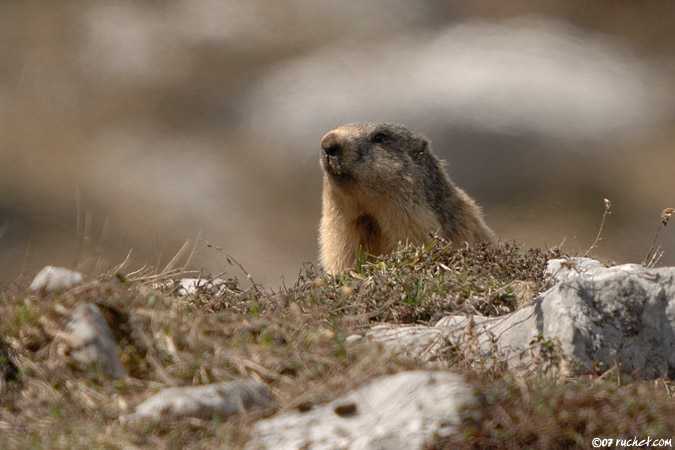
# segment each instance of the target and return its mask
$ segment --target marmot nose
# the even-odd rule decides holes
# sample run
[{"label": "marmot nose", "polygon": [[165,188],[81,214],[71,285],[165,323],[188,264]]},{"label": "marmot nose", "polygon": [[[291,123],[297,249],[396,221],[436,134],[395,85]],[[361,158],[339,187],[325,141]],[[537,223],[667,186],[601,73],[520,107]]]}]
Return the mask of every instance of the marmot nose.
[{"label": "marmot nose", "polygon": [[324,137],[321,142],[321,148],[324,153],[328,156],[334,157],[335,156],[340,156],[342,152],[342,147],[340,143],[336,134],[331,132]]}]

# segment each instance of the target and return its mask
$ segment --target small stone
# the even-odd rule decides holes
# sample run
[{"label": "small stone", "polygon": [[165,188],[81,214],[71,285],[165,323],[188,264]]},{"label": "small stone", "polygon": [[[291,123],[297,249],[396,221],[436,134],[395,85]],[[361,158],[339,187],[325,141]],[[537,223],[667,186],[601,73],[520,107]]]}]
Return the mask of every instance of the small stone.
[{"label": "small stone", "polygon": [[29,288],[32,291],[42,293],[44,294],[56,291],[64,291],[82,282],[84,277],[81,273],[60,267],[50,266],[46,266],[35,276]]},{"label": "small stone", "polygon": [[97,306],[89,303],[83,302],[78,305],[73,314],[72,318],[67,327],[68,332],[64,334],[63,339],[69,349],[68,353],[70,358],[79,365],[82,370],[86,370],[92,367],[98,367],[107,377],[120,378],[126,375],[117,353],[117,347],[109,327]]},{"label": "small stone", "polygon": [[263,410],[272,406],[274,402],[272,397],[270,388],[264,383],[252,379],[232,382],[226,382],[197,386],[175,387],[163,389],[137,406],[134,412],[122,418],[124,423],[132,423],[139,420],[148,419],[154,421],[164,418],[175,419],[186,417],[191,417],[210,420],[217,416],[221,420],[225,420],[230,417]]},{"label": "small stone", "polygon": [[350,335],[345,338],[345,343],[350,344],[352,344],[360,341],[363,337],[362,335],[356,334],[352,334],[354,335]]},{"label": "small stone", "polygon": [[221,296],[227,285],[227,280],[219,278],[209,279],[211,278],[184,278],[178,281],[178,285],[176,289],[176,295],[181,296],[195,295],[201,292],[211,293],[215,296]]}]

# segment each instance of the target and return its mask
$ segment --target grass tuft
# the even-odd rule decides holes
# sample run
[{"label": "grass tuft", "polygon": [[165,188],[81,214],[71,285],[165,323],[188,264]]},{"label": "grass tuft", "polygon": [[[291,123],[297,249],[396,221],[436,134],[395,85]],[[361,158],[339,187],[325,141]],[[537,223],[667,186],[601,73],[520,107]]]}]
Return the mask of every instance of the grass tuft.
[{"label": "grass tuft", "polygon": [[[123,266],[65,292],[39,297],[16,283],[0,297],[0,428],[7,448],[106,448],[157,447],[242,448],[259,416],[230,419],[169,421],[134,427],[121,425],[117,419],[162,387],[212,383],[253,377],[271,385],[278,407],[264,414],[288,410],[306,411],[380,375],[421,368],[421,364],[393,355],[369,340],[347,340],[375,323],[432,323],[448,313],[502,316],[526,304],[546,287],[543,272],[548,259],[561,256],[560,250],[522,249],[512,243],[453,248],[440,238],[423,247],[402,246],[390,256],[364,259],[357,270],[336,276],[326,275],[311,265],[305,265],[294,286],[273,290],[257,285],[244,269],[246,287],[233,277],[217,288],[200,288],[195,295],[178,298],[170,266],[164,273],[122,272]],[[636,382],[619,386],[607,377],[565,382],[548,380],[535,374],[517,381],[501,364],[481,370],[470,369],[456,349],[448,348],[449,369],[465,374],[474,388],[478,406],[464,409],[459,435],[437,439],[433,448],[472,447],[541,446],[586,442],[592,433],[631,433],[633,428],[610,427],[611,423],[638,423],[642,434],[674,433],[662,420],[673,416],[672,385],[659,380],[657,390]],[[73,309],[82,300],[98,305],[112,330],[128,378],[112,381],[70,364],[61,339]],[[542,364],[557,357],[553,342],[532,342],[539,350]]]}]

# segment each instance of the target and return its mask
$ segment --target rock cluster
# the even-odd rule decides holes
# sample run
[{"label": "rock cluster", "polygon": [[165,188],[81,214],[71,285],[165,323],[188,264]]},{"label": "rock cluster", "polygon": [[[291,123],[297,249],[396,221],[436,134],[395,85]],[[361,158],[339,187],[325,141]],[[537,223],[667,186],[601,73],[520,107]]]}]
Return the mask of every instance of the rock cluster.
[{"label": "rock cluster", "polygon": [[576,375],[592,373],[618,365],[621,371],[645,378],[654,378],[675,375],[675,267],[647,268],[632,263],[608,268],[592,258],[554,259],[548,262],[547,273],[552,287],[534,300],[532,304],[505,316],[490,318],[479,316],[447,316],[432,326],[407,326],[381,325],[373,327],[366,336],[410,357],[427,361],[436,360],[447,348],[459,348],[480,364],[496,360],[505,361],[514,369],[531,370],[540,358],[557,356],[557,368],[564,375]]}]

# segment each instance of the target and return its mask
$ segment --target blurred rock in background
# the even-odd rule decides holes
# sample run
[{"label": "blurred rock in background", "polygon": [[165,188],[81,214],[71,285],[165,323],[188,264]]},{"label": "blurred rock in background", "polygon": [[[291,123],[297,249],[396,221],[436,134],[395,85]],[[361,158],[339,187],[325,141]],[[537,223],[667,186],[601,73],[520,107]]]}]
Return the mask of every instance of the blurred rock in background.
[{"label": "blurred rock in background", "polygon": [[[399,122],[430,137],[438,154],[448,160],[451,177],[483,205],[489,224],[502,238],[533,246],[554,246],[565,240],[564,249],[585,251],[592,244],[601,221],[606,196],[613,204],[596,255],[619,262],[640,262],[648,252],[664,208],[675,205],[675,9],[667,1],[642,2],[520,1],[504,2],[360,1],[188,1],[54,2],[44,1],[6,3],[0,16],[0,282],[5,284],[23,274],[29,276],[48,263],[96,272],[121,262],[132,248],[133,266],[164,266],[187,239],[202,237],[237,259],[257,280],[273,286],[293,281],[304,261],[316,261],[316,232],[320,211],[321,172],[318,163],[318,143],[325,132],[343,123],[360,121]],[[243,274],[200,239],[190,266],[208,273]],[[675,232],[665,229],[658,242],[666,252],[660,264],[675,264]]]}]

